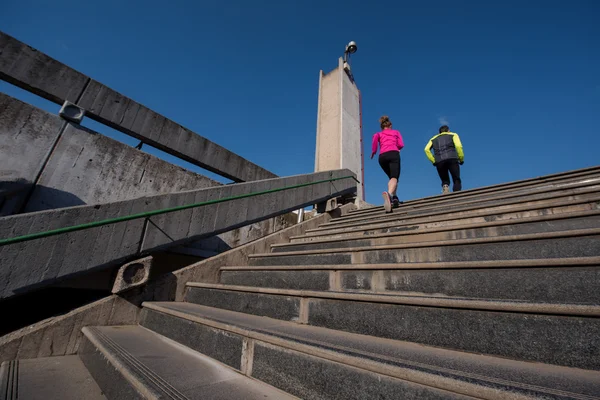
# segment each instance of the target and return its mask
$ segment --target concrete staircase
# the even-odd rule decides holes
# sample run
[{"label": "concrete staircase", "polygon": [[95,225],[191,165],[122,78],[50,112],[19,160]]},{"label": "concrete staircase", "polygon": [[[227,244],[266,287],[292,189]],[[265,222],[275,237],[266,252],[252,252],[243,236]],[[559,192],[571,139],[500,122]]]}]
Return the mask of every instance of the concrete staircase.
[{"label": "concrete staircase", "polygon": [[[600,167],[408,202],[386,215],[381,207],[354,211],[274,246],[269,253],[251,255],[248,266],[223,265],[219,283],[188,282],[186,302],[149,302],[144,304],[138,326],[84,327],[85,339],[77,357],[72,356],[4,363],[0,375],[0,400],[20,398],[15,393],[29,393],[28,399],[201,399],[489,399],[600,399]],[[71,370],[81,361],[88,369],[78,368],[77,380]]]}]

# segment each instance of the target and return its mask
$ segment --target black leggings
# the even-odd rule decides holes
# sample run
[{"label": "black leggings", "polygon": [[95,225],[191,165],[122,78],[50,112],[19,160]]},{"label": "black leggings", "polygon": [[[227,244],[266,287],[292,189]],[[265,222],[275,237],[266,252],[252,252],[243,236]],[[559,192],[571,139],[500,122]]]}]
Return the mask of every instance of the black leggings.
[{"label": "black leggings", "polygon": [[400,158],[400,153],[397,151],[389,151],[379,155],[379,163],[384,172],[386,173],[389,179],[395,178],[399,179],[401,167]]},{"label": "black leggings", "polygon": [[446,160],[436,163],[436,167],[440,178],[442,181],[442,185],[450,185],[450,180],[449,173],[452,177],[453,185],[453,191],[460,191],[462,188],[460,176],[460,168],[458,160],[454,159],[449,159],[451,160]]}]

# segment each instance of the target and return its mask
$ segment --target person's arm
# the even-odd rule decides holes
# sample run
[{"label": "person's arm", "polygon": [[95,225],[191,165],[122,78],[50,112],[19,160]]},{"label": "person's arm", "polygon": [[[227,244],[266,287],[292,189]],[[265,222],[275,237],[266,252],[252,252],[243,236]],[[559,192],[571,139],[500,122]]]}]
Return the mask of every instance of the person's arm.
[{"label": "person's arm", "polygon": [[456,149],[459,160],[459,162],[463,163],[464,161],[464,153],[463,149],[462,144],[458,135],[459,134],[453,134],[453,142]]},{"label": "person's arm", "polygon": [[400,133],[401,132],[398,132],[397,143],[398,150],[401,150],[404,146],[403,138],[402,137]]},{"label": "person's arm", "polygon": [[375,154],[376,154],[379,140],[379,133],[377,133],[373,135],[372,143],[372,147],[371,160]]},{"label": "person's arm", "polygon": [[424,150],[427,157],[430,161],[431,163],[435,165],[435,158],[431,152],[431,148],[433,144],[432,141],[433,140],[430,140],[425,147],[425,149]]}]

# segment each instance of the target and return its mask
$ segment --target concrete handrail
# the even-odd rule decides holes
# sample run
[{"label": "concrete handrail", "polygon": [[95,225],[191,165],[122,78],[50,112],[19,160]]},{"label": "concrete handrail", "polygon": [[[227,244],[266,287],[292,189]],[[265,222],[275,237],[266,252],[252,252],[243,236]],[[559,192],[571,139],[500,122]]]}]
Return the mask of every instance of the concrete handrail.
[{"label": "concrete handrail", "polygon": [[167,247],[218,234],[302,208],[356,192],[356,176],[349,170],[331,171],[228,185],[183,192],[152,196],[101,205],[80,206],[29,213],[0,218],[0,232],[8,232],[12,237],[0,247],[0,299],[35,289],[75,274],[80,274],[90,270],[114,266]]},{"label": "concrete handrail", "polygon": [[0,246],[3,246],[66,233],[98,227],[115,223],[128,221],[141,218],[145,218],[157,215],[165,214],[177,211],[226,202],[271,193],[305,187],[327,182],[332,182],[345,179],[352,179],[360,183],[354,175],[340,177],[285,187],[246,194],[191,204],[128,215],[120,217],[107,219],[40,232],[10,238],[0,239]]}]

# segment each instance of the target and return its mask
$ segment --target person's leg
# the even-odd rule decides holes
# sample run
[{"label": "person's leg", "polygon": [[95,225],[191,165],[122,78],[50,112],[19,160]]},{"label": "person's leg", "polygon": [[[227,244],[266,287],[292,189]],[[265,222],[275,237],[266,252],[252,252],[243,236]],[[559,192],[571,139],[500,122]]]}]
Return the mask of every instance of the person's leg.
[{"label": "person's leg", "polygon": [[387,153],[384,153],[379,155],[379,159],[378,159],[380,166],[385,173],[390,179],[391,175],[391,174],[389,162],[387,157]]},{"label": "person's leg", "polygon": [[397,196],[397,189],[401,168],[401,161],[399,152],[394,154],[391,158],[390,164],[390,173],[391,177],[388,183],[388,189],[390,194],[392,198],[392,203],[393,207],[398,207],[400,202]]},{"label": "person's leg", "polygon": [[390,180],[388,183],[388,191],[382,193],[384,204],[384,208],[387,213],[392,212],[392,198],[389,192],[391,184],[392,177],[390,167],[390,158],[388,153],[384,153],[379,155],[379,164]]},{"label": "person's leg", "polygon": [[396,196],[396,193],[398,181],[397,178],[391,178],[388,183],[388,192],[392,197]]},{"label": "person's leg", "polygon": [[398,181],[400,174],[400,157],[399,153],[391,153],[389,159],[388,166],[390,173],[389,175],[390,179],[388,183],[388,190],[391,196],[396,196]]},{"label": "person's leg", "polygon": [[450,181],[450,179],[448,167],[448,161],[446,160],[447,161],[442,161],[437,163],[436,166],[438,173],[442,183],[443,192],[446,193],[446,188],[449,187]]},{"label": "person's leg", "polygon": [[449,165],[449,170],[452,177],[453,185],[453,192],[460,191],[462,190],[462,185],[460,175],[460,166],[458,160],[452,160],[452,161]]}]

